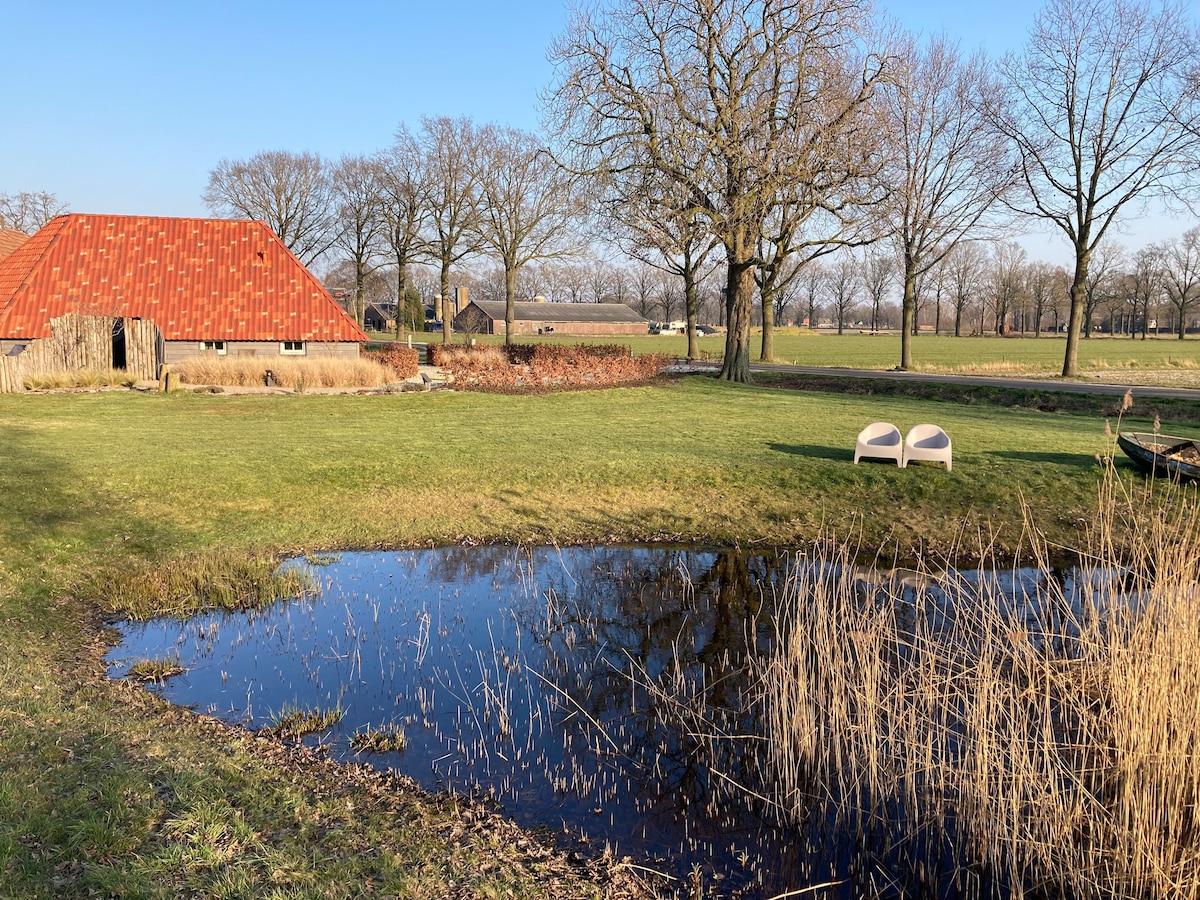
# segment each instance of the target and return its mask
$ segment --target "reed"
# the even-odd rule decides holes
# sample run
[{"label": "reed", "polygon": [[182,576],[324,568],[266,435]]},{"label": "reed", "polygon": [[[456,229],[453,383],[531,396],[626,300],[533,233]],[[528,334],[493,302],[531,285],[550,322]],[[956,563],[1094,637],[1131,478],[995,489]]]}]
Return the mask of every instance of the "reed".
[{"label": "reed", "polygon": [[249,357],[229,358],[200,356],[187,359],[173,365],[184,383],[195,385],[215,385],[240,387],[265,386],[269,380],[276,386],[301,392],[307,389],[326,387],[377,387],[396,381],[396,376],[392,369],[373,360],[365,359],[316,358],[299,360]]},{"label": "reed", "polygon": [[[761,681],[771,777],[785,817],[809,822],[814,805],[855,835],[858,846],[887,847],[892,869],[908,860],[925,867],[952,860],[939,876],[964,894],[1043,892],[1080,897],[1200,897],[1200,822],[1195,811],[1200,775],[1200,656],[1195,650],[1200,607],[1200,510],[1195,489],[1177,484],[1125,480],[1109,461],[1099,487],[1099,514],[1087,532],[1075,581],[1045,576],[1014,595],[996,578],[969,584],[932,566],[887,578],[854,566],[849,552],[831,552],[796,568],[782,615],[779,646],[762,664]],[[1031,522],[1027,535],[1044,573],[1052,572],[1048,550]],[[920,848],[946,848],[931,860]]]}]

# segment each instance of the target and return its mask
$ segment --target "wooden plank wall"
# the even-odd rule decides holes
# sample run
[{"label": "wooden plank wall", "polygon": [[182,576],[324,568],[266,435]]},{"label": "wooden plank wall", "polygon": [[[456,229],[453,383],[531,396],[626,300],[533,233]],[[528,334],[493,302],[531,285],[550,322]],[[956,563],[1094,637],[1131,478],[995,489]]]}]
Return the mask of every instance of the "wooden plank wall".
[{"label": "wooden plank wall", "polygon": [[159,367],[165,359],[165,343],[161,332],[152,320],[126,318],[124,322],[126,353],[126,371],[132,377],[138,380],[157,380],[159,376]]},{"label": "wooden plank wall", "polygon": [[[22,353],[15,357],[0,357],[0,394],[24,391],[23,380],[30,375],[45,374],[81,369],[106,370],[113,368],[112,332],[115,319],[111,317],[70,314],[50,321],[52,337],[30,341]],[[160,331],[152,321],[139,319],[125,319],[126,370],[131,377],[140,380],[153,380],[158,378],[158,369],[164,354],[164,342]]]}]

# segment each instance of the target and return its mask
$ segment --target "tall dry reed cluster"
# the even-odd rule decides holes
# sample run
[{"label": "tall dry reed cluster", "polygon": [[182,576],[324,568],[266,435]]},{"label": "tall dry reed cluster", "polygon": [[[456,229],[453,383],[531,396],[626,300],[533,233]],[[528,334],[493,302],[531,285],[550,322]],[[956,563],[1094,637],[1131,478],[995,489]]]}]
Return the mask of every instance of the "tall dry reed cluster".
[{"label": "tall dry reed cluster", "polygon": [[1012,573],[967,580],[950,572],[915,571],[900,579],[872,577],[843,556],[797,565],[781,621],[779,644],[761,672],[771,775],[785,816],[811,824],[814,815],[853,835],[857,845],[890,857],[890,868],[909,863],[942,894],[1151,898],[1200,896],[1200,545],[1200,505],[1194,486],[1128,480],[1108,465],[1101,483],[1099,512],[1072,577],[1056,577],[1044,556],[1033,583]]},{"label": "tall dry reed cluster", "polygon": [[[398,379],[390,368],[368,359],[311,358],[307,359],[224,358],[208,356],[190,357],[171,367],[180,374],[183,382],[195,385],[248,386],[265,386],[269,380],[273,385],[298,391],[323,387],[378,387]],[[269,370],[272,378],[266,377]]]}]

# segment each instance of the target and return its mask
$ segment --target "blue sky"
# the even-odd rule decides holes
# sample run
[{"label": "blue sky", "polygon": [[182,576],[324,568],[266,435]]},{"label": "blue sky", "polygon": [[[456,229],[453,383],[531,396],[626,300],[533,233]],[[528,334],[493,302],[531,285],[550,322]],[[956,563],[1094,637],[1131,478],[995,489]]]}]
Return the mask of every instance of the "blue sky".
[{"label": "blue sky", "polygon": [[[332,158],[348,153],[370,153],[389,144],[399,122],[416,128],[422,115],[460,115],[532,129],[538,125],[538,95],[552,77],[546,50],[568,20],[568,5],[558,0],[503,2],[307,2],[75,2],[0,0],[8,77],[0,154],[0,192],[45,190],[55,194],[75,211],[180,216],[207,215],[200,197],[210,169],[222,158],[242,159],[264,150],[314,151]],[[995,55],[1020,46],[1041,0],[1010,0],[1002,4],[893,0],[884,7],[908,29],[919,32],[944,31],[968,49],[982,46]],[[1155,238],[1176,235],[1191,224],[1171,222]]]}]

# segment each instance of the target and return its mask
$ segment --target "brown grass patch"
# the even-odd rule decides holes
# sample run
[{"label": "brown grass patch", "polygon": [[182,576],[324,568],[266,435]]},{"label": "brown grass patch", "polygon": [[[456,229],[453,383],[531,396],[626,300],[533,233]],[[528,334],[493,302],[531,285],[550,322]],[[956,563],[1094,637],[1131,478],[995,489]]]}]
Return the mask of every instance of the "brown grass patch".
[{"label": "brown grass patch", "polygon": [[379,387],[397,380],[396,374],[389,367],[368,359],[315,358],[299,360],[249,357],[229,358],[198,356],[192,357],[172,366],[184,383],[195,385],[214,385],[243,387],[268,385],[268,380],[277,386],[301,392],[307,389],[323,387]]}]

